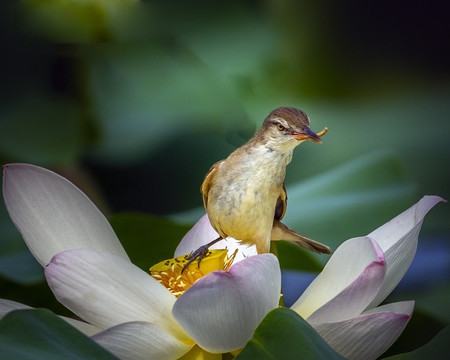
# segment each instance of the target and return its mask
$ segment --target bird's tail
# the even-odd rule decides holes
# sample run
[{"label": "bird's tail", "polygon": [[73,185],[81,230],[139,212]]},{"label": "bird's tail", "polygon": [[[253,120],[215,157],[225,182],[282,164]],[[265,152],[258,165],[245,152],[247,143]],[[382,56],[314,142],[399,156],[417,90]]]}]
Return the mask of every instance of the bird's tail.
[{"label": "bird's tail", "polygon": [[317,253],[331,254],[331,251],[329,247],[316,241],[310,239],[300,234],[289,228],[278,220],[275,219],[273,225],[271,236],[272,241],[280,240],[284,240],[295,244],[301,247],[314,252]]}]

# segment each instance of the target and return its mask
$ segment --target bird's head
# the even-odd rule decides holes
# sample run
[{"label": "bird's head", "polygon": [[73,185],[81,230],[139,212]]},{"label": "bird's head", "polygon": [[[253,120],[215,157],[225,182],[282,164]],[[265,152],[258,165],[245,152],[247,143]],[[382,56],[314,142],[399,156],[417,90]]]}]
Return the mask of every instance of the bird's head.
[{"label": "bird's head", "polygon": [[279,107],[271,112],[264,121],[263,124],[257,134],[267,145],[280,151],[285,152],[291,151],[302,142],[307,140],[322,143],[320,136],[324,135],[328,129],[326,128],[321,132],[317,134],[310,129],[310,122],[306,113],[296,108],[290,107]]}]

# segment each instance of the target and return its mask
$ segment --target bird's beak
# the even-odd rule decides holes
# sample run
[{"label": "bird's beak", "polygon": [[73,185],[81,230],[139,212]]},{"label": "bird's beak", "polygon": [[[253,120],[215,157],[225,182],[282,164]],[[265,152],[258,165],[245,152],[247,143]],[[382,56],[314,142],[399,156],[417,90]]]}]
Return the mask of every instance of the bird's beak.
[{"label": "bird's beak", "polygon": [[[306,129],[302,132],[296,132],[290,133],[298,140],[308,140],[313,141],[319,143],[323,142],[322,141],[319,135],[314,132],[310,129],[308,128],[304,128]],[[322,136],[323,135],[322,133],[324,132],[321,132]]]}]

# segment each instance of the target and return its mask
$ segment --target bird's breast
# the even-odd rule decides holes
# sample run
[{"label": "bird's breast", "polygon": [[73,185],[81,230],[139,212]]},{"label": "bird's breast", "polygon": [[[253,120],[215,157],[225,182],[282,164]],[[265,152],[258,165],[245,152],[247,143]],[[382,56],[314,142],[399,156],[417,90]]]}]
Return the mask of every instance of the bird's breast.
[{"label": "bird's breast", "polygon": [[269,149],[257,154],[244,154],[238,162],[230,156],[220,167],[212,183],[208,196],[207,210],[211,222],[222,237],[230,236],[250,243],[256,238],[270,237],[274,216],[275,206],[283,185],[286,165],[282,160],[274,161]]}]

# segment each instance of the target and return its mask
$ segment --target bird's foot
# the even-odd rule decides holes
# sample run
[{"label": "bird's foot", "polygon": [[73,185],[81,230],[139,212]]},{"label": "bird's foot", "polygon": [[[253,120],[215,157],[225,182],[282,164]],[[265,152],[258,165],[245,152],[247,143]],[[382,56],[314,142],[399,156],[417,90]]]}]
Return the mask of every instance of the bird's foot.
[{"label": "bird's foot", "polygon": [[198,265],[199,268],[200,264],[200,263],[202,259],[206,257],[209,251],[209,246],[207,245],[203,245],[196,250],[190,253],[188,257],[187,258],[188,262],[184,264],[182,271],[183,274],[183,272],[191,263],[197,259]]},{"label": "bird's foot", "polygon": [[193,252],[191,252],[187,258],[188,262],[184,265],[182,270],[181,273],[183,273],[186,268],[195,260],[197,259],[198,263],[198,267],[200,267],[200,263],[202,259],[206,257],[209,251],[209,247],[213,245],[219,241],[223,239],[220,237],[210,242],[205,245],[200,246],[198,249]]}]

